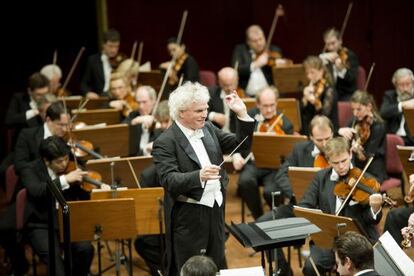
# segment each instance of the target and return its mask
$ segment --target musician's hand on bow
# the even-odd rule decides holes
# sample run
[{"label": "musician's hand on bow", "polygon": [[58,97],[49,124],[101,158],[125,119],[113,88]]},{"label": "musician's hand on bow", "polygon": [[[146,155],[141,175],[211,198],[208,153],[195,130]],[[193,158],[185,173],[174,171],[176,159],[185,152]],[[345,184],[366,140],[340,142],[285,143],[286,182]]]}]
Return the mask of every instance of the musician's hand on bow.
[{"label": "musician's hand on bow", "polygon": [[233,167],[234,167],[236,171],[241,171],[245,164],[244,162],[244,158],[241,155],[240,153],[235,153],[233,156],[233,161],[232,159]]},{"label": "musician's hand on bow", "polygon": [[219,174],[221,168],[219,166],[215,165],[207,165],[200,170],[200,178],[202,182],[204,182],[210,180],[216,180],[221,178],[221,176]]},{"label": "musician's hand on bow", "polygon": [[260,68],[268,64],[269,56],[268,52],[266,51],[264,52],[258,56],[254,62],[252,62],[254,68]]},{"label": "musician's hand on bow", "polygon": [[382,205],[383,201],[383,198],[381,194],[377,193],[370,195],[369,200],[369,204],[371,207],[374,213],[377,213],[380,209]]},{"label": "musician's hand on bow", "polygon": [[348,140],[352,140],[353,136],[356,132],[356,130],[352,128],[346,127],[342,128],[340,128],[338,132],[339,134],[340,135],[347,139]]},{"label": "musician's hand on bow", "polygon": [[332,63],[336,62],[334,61],[340,56],[336,53],[338,52],[327,52],[322,54],[321,53],[320,58],[321,58],[328,61]]},{"label": "musician's hand on bow", "polygon": [[249,117],[247,113],[247,109],[245,104],[242,100],[238,95],[236,91],[234,90],[233,92],[228,95],[226,95],[225,100],[226,103],[231,110],[236,113],[236,115],[240,118],[245,118]]},{"label": "musician's hand on bow", "polygon": [[134,118],[131,122],[131,125],[134,125],[141,124],[146,128],[148,129],[153,123],[154,121],[154,117],[150,115],[141,115],[143,116],[138,116]]}]

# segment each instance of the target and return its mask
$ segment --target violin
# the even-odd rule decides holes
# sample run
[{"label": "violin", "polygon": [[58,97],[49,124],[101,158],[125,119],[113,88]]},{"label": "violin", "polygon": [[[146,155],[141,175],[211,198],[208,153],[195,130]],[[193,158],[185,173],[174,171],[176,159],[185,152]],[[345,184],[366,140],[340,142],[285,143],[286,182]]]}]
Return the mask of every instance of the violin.
[{"label": "violin", "polygon": [[[87,176],[83,176],[83,182],[79,183],[71,183],[71,185],[75,184],[80,186],[83,190],[87,192],[91,192],[94,189],[99,188],[105,183],[102,183],[102,177],[98,172],[94,171],[88,171],[88,175]],[[77,169],[77,166],[75,161],[69,161],[67,166],[64,172],[60,173],[63,174],[67,174]]]},{"label": "violin", "polygon": [[133,111],[138,110],[139,105],[131,94],[127,94],[127,95],[123,100],[125,101],[125,105],[123,107],[122,111],[121,111],[123,116],[126,117],[128,117],[129,113]]},{"label": "violin", "polygon": [[283,129],[282,130],[283,123],[282,116],[283,118],[283,113],[279,114],[281,115],[275,115],[271,118],[270,119],[266,119],[262,122],[259,124],[258,129],[259,132],[263,132],[267,133],[269,132],[273,132],[279,135],[285,135],[285,133]]},{"label": "violin", "polygon": [[317,155],[314,160],[313,167],[317,167],[323,169],[328,168],[329,166],[329,164],[325,157],[322,153],[321,153]]},{"label": "violin", "polygon": [[109,57],[108,59],[109,63],[114,70],[126,59],[127,59],[127,57],[126,55],[122,53],[118,53],[117,55],[113,57]]},{"label": "violin", "polygon": [[170,85],[174,85],[178,83],[178,73],[181,69],[188,56],[188,54],[187,53],[183,53],[181,56],[176,59],[173,65],[172,70],[170,73],[169,79],[169,83]]},{"label": "violin", "polygon": [[348,59],[349,57],[347,48],[341,47],[337,52],[338,56],[342,63],[345,67],[345,68],[349,69],[350,67],[350,65]]},{"label": "violin", "polygon": [[322,108],[321,96],[325,90],[326,84],[327,82],[325,78],[322,78],[314,84],[314,88],[313,93],[315,97],[315,99],[314,106],[316,110],[321,110]]},{"label": "violin", "polygon": [[366,143],[370,136],[371,132],[371,127],[373,123],[373,116],[367,115],[361,121],[357,122],[354,128],[355,128],[356,132],[356,142],[360,144],[362,146]]}]

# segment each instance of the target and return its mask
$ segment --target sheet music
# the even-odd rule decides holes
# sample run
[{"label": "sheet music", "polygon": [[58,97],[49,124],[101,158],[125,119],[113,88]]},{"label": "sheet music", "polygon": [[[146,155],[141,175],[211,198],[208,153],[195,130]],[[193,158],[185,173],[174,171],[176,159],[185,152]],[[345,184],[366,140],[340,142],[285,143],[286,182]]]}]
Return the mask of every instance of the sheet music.
[{"label": "sheet music", "polygon": [[219,276],[223,276],[263,276],[265,275],[262,267],[260,266],[256,266],[258,267],[239,268],[235,269],[230,269],[220,270]]},{"label": "sheet music", "polygon": [[323,213],[322,210],[314,208],[309,208],[295,205],[294,206],[293,205],[294,209],[300,210],[313,212],[318,213]]},{"label": "sheet music", "polygon": [[389,233],[387,230],[379,239],[379,242],[380,240],[382,246],[400,270],[404,275],[414,275],[414,263],[405,253],[399,246],[393,238]]}]

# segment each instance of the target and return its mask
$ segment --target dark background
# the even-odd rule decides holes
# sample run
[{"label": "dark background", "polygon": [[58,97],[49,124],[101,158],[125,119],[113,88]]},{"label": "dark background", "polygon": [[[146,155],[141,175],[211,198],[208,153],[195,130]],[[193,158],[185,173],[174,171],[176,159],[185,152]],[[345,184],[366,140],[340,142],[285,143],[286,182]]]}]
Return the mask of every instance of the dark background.
[{"label": "dark background", "polygon": [[[302,62],[308,54],[318,54],[323,48],[322,32],[332,26],[340,28],[349,2],[345,0],[283,0],[279,1],[261,0],[252,0],[240,1],[234,0],[184,1],[148,0],[133,1],[119,0],[107,0],[109,26],[118,29],[122,36],[121,50],[129,56],[134,40],[144,41],[143,61],[150,60],[154,69],[159,63],[169,59],[166,50],[166,39],[177,34],[182,14],[186,8],[189,12],[183,40],[189,51],[197,60],[201,69],[216,71],[222,67],[229,65],[234,44],[243,42],[246,27],[254,23],[261,25],[267,35],[276,5],[280,3],[285,7],[285,16],[279,20],[272,42],[282,48],[285,56],[292,59],[296,64]],[[53,50],[58,49],[58,63],[61,67],[65,77],[79,49],[83,45],[87,49],[69,84],[69,90],[76,94],[79,89],[79,81],[87,56],[99,50],[96,14],[96,1],[45,1],[16,2],[3,6],[0,21],[2,28],[3,73],[0,88],[3,99],[0,103],[0,119],[2,123],[12,93],[19,91],[26,91],[27,78],[44,65],[52,62]],[[344,35],[344,45],[352,49],[358,56],[361,64],[367,71],[373,61],[377,64],[368,90],[375,95],[379,104],[384,91],[392,87],[390,80],[394,71],[400,67],[408,67],[414,70],[414,56],[411,52],[414,44],[414,1],[410,0],[383,1],[379,0],[357,0],[354,4],[347,28]]]}]

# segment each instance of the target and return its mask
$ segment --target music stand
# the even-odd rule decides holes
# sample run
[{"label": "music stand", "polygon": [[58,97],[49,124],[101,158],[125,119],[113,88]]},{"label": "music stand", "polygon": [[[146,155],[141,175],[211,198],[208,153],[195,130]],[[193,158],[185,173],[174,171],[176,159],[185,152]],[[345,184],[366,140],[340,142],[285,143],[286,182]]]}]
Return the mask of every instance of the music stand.
[{"label": "music stand", "polygon": [[286,219],[281,219],[257,223],[249,223],[247,224],[243,223],[236,225],[232,222],[230,226],[226,224],[226,227],[244,247],[252,247],[256,252],[261,251],[261,263],[263,268],[265,268],[265,262],[264,251],[267,251],[270,257],[269,260],[269,275],[273,275],[272,260],[272,251],[276,248],[280,248],[288,246],[303,245],[309,234],[315,233],[320,231],[319,228],[304,218],[284,218]]},{"label": "music stand", "polygon": [[[405,174],[405,176],[410,176],[408,175],[414,174],[414,168],[413,164],[414,158],[413,152],[414,154],[414,147],[412,146],[405,146],[397,145],[397,150],[399,158],[403,167],[403,174]],[[407,194],[409,187],[409,185],[405,185],[404,181],[401,181],[402,187],[401,185],[401,190],[403,194],[403,196]]]},{"label": "music stand", "polygon": [[256,166],[259,168],[278,169],[283,162],[286,157],[290,154],[293,149],[294,145],[299,142],[307,141],[307,137],[302,135],[276,135],[272,133],[254,133],[253,138],[252,149],[255,159]]},{"label": "music stand", "polygon": [[307,189],[311,181],[313,180],[320,168],[308,167],[299,167],[289,166],[288,171],[288,175],[294,196],[295,196],[297,202],[299,202],[303,196]]},{"label": "music stand", "polygon": [[[136,220],[130,219],[135,217],[134,199],[113,199],[109,200],[97,200],[77,201],[67,202],[71,211],[70,216],[70,225],[71,241],[98,241],[98,271],[99,275],[113,266],[102,270],[101,263],[101,247],[100,240],[129,239],[129,271],[132,276],[132,256],[131,243],[130,239],[136,235]],[[62,229],[62,216],[59,216],[60,229]],[[61,240],[63,237],[63,231],[60,231]]]},{"label": "music stand", "polygon": [[306,208],[298,206],[294,206],[293,210],[297,218],[298,217],[302,217],[307,219],[321,229],[321,232],[313,234],[311,234],[311,238],[314,243],[319,247],[331,250],[334,238],[342,233],[349,231],[353,231],[362,234],[367,237],[368,237],[367,233],[360,225],[357,221],[352,219],[352,218],[323,213],[320,209],[314,209]]},{"label": "music stand", "polygon": [[149,167],[153,164],[153,160],[152,156],[138,156],[136,157],[114,158],[106,158],[102,159],[88,160],[86,165],[89,170],[96,171],[101,174],[102,178],[102,182],[107,183],[112,183],[111,170],[108,169],[113,161],[114,163],[114,179],[119,185],[123,187],[134,188],[138,188],[135,180],[131,171],[128,161],[130,162],[135,172],[138,179],[140,178],[140,175],[143,170]]},{"label": "music stand", "polygon": [[160,70],[153,70],[149,72],[140,72],[139,75],[138,84],[139,86],[146,85],[152,86],[156,91],[159,91],[163,80],[163,72],[162,74]]},{"label": "music stand", "polygon": [[303,64],[294,64],[290,65],[273,67],[272,70],[273,81],[280,92],[282,94],[294,93],[301,92],[306,84],[309,82],[306,76]]},{"label": "music stand", "polygon": [[99,109],[83,110],[77,111],[79,110],[72,110],[72,114],[76,117],[75,122],[83,122],[87,124],[88,125],[92,125],[96,124],[105,123],[108,125],[120,124],[121,120],[121,115],[120,111],[115,109],[109,108],[105,109]]},{"label": "music stand", "polygon": [[414,109],[410,108],[406,109],[403,109],[403,112],[404,116],[408,129],[411,135],[412,134],[414,133]]},{"label": "music stand", "polygon": [[[96,99],[89,99],[84,108],[89,109],[98,109],[107,107],[109,102],[109,98],[107,97],[100,97]],[[68,96],[70,97],[65,97],[66,105],[69,110],[76,109],[80,106],[80,103],[83,98],[82,96]]]}]

